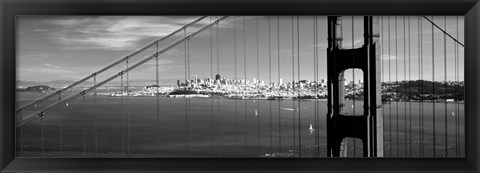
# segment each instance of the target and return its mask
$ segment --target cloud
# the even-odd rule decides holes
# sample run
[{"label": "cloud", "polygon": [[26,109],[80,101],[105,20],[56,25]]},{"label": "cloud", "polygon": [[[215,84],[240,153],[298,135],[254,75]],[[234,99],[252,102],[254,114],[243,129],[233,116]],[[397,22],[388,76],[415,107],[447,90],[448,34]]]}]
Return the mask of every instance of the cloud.
[{"label": "cloud", "polygon": [[118,16],[102,16],[104,17],[68,18],[47,19],[44,22],[53,26],[49,29],[35,29],[36,32],[44,32],[50,35],[50,39],[62,45],[62,48],[67,49],[72,49],[76,50],[83,49],[122,50],[129,50],[140,46],[140,42],[148,39],[153,40],[153,38],[157,38],[165,36],[193,21],[194,17],[186,17],[179,19],[165,17],[143,16],[130,16],[126,17]]},{"label": "cloud", "polygon": [[64,69],[58,66],[53,65],[46,63],[43,64],[46,66],[51,67],[57,69]]}]

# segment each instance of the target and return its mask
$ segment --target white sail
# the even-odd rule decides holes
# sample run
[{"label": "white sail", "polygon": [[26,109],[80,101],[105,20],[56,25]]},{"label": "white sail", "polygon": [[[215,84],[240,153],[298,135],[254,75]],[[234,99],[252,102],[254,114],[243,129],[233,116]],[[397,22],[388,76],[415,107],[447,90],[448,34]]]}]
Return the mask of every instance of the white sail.
[{"label": "white sail", "polygon": [[296,111],[294,109],[290,108],[282,108],[280,109],[291,111]]}]

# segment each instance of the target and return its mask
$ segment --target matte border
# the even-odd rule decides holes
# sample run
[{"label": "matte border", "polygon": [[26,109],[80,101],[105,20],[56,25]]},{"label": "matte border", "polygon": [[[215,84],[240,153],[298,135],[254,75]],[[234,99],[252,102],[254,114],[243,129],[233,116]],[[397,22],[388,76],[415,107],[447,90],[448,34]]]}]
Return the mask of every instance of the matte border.
[{"label": "matte border", "polygon": [[[479,102],[480,63],[478,59],[480,55],[480,5],[477,0],[228,0],[206,0],[202,1],[190,0],[106,0],[100,1],[85,0],[0,0],[0,57],[0,172],[109,172],[113,171],[148,172],[300,172],[434,172],[479,172],[479,143],[480,135],[477,127],[480,123],[478,118]],[[21,15],[223,15],[329,15],[333,14],[342,15],[465,15],[465,85],[466,159],[404,159],[382,158],[355,159],[351,158],[287,159],[112,159],[51,159],[29,158],[15,158],[14,110],[15,106],[15,16]]]}]

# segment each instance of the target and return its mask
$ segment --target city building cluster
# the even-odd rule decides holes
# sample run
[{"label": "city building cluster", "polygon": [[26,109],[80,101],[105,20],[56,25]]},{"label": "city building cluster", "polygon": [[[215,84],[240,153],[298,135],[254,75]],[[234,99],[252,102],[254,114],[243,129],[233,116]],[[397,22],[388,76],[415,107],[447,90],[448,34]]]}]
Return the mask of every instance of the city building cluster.
[{"label": "city building cluster", "polygon": [[176,91],[169,94],[176,94],[189,93],[185,91],[201,94],[216,96],[223,96],[233,98],[251,99],[255,98],[272,99],[310,98],[325,98],[327,94],[326,82],[323,79],[321,82],[304,80],[285,82],[281,79],[277,82],[266,83],[265,81],[258,80],[254,77],[253,80],[220,78],[222,77],[218,73],[214,79],[209,78],[205,79],[200,79],[196,77],[192,80],[187,80],[182,84],[179,79],[177,82]]}]

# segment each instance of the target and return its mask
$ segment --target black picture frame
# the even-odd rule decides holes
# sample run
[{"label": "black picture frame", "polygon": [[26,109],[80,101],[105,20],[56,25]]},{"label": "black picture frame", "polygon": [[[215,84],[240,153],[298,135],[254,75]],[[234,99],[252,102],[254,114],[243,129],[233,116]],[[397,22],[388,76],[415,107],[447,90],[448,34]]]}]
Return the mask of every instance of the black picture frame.
[{"label": "black picture frame", "polygon": [[[208,0],[201,1],[191,0],[107,0],[101,1],[85,0],[0,0],[0,56],[0,172],[89,172],[96,171],[103,172],[120,171],[143,172],[296,172],[304,171],[309,172],[394,172],[479,172],[479,134],[478,127],[480,123],[478,118],[479,104],[480,63],[479,59],[480,55],[480,5],[478,0],[325,0]],[[252,159],[138,159],[58,159],[36,158],[15,158],[15,87],[16,83],[15,38],[15,19],[17,15],[332,15],[465,15],[465,117],[466,135],[465,146],[465,158],[411,159],[385,158],[324,158],[268,159],[264,158]]]}]

